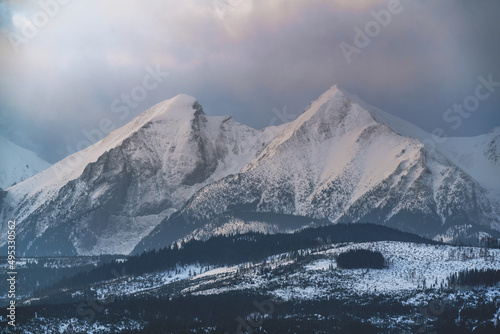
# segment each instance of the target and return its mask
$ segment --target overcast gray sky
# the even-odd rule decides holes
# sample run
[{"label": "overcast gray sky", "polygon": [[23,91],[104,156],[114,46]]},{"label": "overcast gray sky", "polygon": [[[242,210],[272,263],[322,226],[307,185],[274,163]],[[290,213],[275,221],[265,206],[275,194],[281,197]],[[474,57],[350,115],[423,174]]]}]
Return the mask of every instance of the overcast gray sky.
[{"label": "overcast gray sky", "polygon": [[[339,84],[369,103],[412,122],[428,131],[441,126],[449,136],[475,135],[487,132],[500,124],[500,86],[492,92],[456,127],[456,123],[443,121],[445,111],[475,93],[479,75],[500,83],[500,0],[401,0],[399,5],[393,0],[185,0],[181,1],[133,0],[69,0],[13,1],[0,1],[0,134],[33,151],[52,163],[69,154],[85,139],[84,130],[98,129],[101,119],[109,118],[115,127],[121,126],[152,105],[180,93],[195,96],[209,115],[231,115],[238,121],[257,128],[292,120],[312,101],[334,84]],[[149,71],[158,67],[164,73],[158,85],[153,81],[148,82],[149,90],[138,88]],[[126,104],[119,99],[133,91],[141,100],[131,104],[127,117],[115,109]],[[355,40],[357,28],[372,35],[367,46]],[[375,24],[372,12],[389,11],[391,19]],[[358,47],[347,62],[341,46]]]}]

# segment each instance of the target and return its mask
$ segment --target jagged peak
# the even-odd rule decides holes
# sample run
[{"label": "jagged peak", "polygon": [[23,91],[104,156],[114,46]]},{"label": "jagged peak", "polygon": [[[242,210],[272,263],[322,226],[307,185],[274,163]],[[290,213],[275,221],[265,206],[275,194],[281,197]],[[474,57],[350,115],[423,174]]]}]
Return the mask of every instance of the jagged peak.
[{"label": "jagged peak", "polygon": [[310,137],[321,141],[332,136],[339,136],[347,132],[372,126],[378,124],[369,112],[351,101],[344,93],[342,88],[338,85],[334,85],[315,100],[306,109],[297,119],[285,125],[283,129],[280,133],[263,152],[262,156],[266,155],[268,151],[272,151],[278,146],[295,137],[302,137],[304,132]]},{"label": "jagged peak", "polygon": [[115,130],[101,140],[93,144],[82,150],[72,154],[58,162],[42,172],[15,186],[17,192],[23,193],[35,193],[43,189],[49,191],[45,185],[45,179],[58,180],[52,183],[52,188],[56,189],[81,175],[84,169],[88,164],[96,161],[104,153],[120,145],[127,139],[150,122],[168,123],[173,121],[188,122],[203,111],[195,98],[185,94],[179,94],[179,95],[161,102],[143,112],[128,123]]}]

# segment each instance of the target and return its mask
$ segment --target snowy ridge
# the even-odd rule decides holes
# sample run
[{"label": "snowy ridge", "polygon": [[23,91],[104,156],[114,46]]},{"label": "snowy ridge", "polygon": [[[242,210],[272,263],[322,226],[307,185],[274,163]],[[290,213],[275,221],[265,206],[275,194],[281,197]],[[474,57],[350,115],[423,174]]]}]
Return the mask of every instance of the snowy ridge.
[{"label": "snowy ridge", "polygon": [[[207,234],[207,223],[236,205],[260,212],[271,212],[296,215],[329,220],[333,222],[354,221],[368,221],[397,227],[406,231],[423,234],[433,238],[454,225],[467,224],[473,227],[499,229],[500,210],[497,203],[488,196],[488,192],[473,178],[436,150],[428,150],[421,141],[411,136],[403,136],[384,123],[377,121],[380,117],[374,115],[349,98],[338,86],[334,86],[310,105],[308,109],[294,121],[285,125],[280,134],[275,137],[264,150],[243,168],[240,173],[210,184],[194,195],[180,212],[187,224],[174,218],[162,222],[143,243],[145,248],[168,244],[200,228]],[[183,232],[179,231],[179,226],[184,226]]]},{"label": "snowy ridge", "polygon": [[401,135],[414,138],[423,141],[426,139],[430,138],[430,134],[425,131],[417,126],[409,122],[369,104],[363,100],[357,95],[347,91],[339,87],[340,90],[352,101],[360,106],[364,109],[368,111],[377,122],[385,124],[391,128],[392,130]]},{"label": "snowy ridge", "polygon": [[[237,172],[260,152],[279,130],[279,127],[259,131],[238,123],[229,117],[207,117],[195,99],[186,95],[180,95],[157,105],[146,111],[131,122],[90,147],[63,160],[39,175],[9,189],[1,213],[2,217],[15,216],[19,224],[19,230],[24,232],[27,252],[33,254],[103,254],[113,253],[126,254],[160,222],[178,209],[200,188],[229,174]],[[61,239],[69,242],[57,245],[49,241]]]},{"label": "snowy ridge", "polygon": [[196,100],[186,95],[179,95],[174,98],[160,103],[135,118],[124,126],[114,131],[100,141],[84,149],[69,156],[45,170],[41,173],[27,180],[8,189],[8,199],[15,205],[20,205],[20,201],[26,197],[32,198],[34,197],[39,198],[39,202],[32,203],[28,212],[24,215],[18,216],[18,219],[22,220],[44,202],[51,198],[58,190],[68,182],[75,179],[81,175],[84,169],[88,164],[96,161],[104,153],[118,146],[126,139],[146,124],[154,119],[165,119],[167,115],[172,116],[171,121],[175,119],[189,119],[193,116],[189,111]]},{"label": "snowy ridge", "polygon": [[347,96],[368,111],[377,121],[387,125],[396,132],[402,135],[418,139],[424,143],[430,143],[428,149],[435,149],[481,184],[484,189],[488,191],[488,196],[495,202],[500,202],[500,163],[500,127],[496,127],[486,134],[473,137],[449,137],[441,138],[438,142],[432,139],[432,135],[417,126],[406,121],[396,116],[390,114],[363,101],[359,96],[343,91]]},{"label": "snowy ridge", "polygon": [[[0,216],[3,225],[14,216],[19,224],[20,242],[27,255],[93,255],[105,253],[128,254],[140,243],[139,248],[161,247],[188,237],[205,238],[230,231],[286,231],[288,226],[237,220],[214,225],[214,219],[229,211],[247,211],[283,214],[340,222],[369,221],[432,237],[448,235],[455,239],[459,226],[466,226],[465,236],[500,231],[500,196],[495,195],[500,189],[496,184],[486,187],[484,182],[497,176],[499,129],[468,141],[450,138],[446,145],[431,150],[422,143],[425,132],[406,122],[361,102],[335,85],[316,99],[296,120],[280,126],[256,130],[236,122],[230,117],[208,117],[193,97],[181,95],[156,105],[94,145],[65,159],[28,180],[7,189],[0,198]],[[3,236],[0,246],[6,244]]]},{"label": "snowy ridge", "polygon": [[0,188],[6,189],[15,183],[19,183],[48,168],[50,164],[39,157],[33,152],[23,148],[0,136]]},{"label": "snowy ridge", "polygon": [[438,146],[439,150],[449,159],[462,169],[468,173],[478,181],[482,186],[491,191],[500,190],[500,132],[500,127],[497,127],[487,134],[471,137],[449,137],[443,143]]}]

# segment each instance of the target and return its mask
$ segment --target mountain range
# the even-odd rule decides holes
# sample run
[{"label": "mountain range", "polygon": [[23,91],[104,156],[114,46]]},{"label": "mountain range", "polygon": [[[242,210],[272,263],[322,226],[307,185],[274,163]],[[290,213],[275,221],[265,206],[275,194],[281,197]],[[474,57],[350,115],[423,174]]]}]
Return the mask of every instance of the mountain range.
[{"label": "mountain range", "polygon": [[[25,255],[73,255],[126,254],[165,246],[177,241],[223,234],[253,231],[288,232],[310,225],[363,221],[385,225],[444,241],[459,239],[475,240],[484,235],[500,236],[499,147],[500,127],[483,136],[467,138],[451,138],[433,147],[424,144],[429,135],[417,127],[369,105],[335,85],[309,106],[296,120],[283,125],[256,130],[234,121],[231,117],[207,116],[195,98],[180,95],[156,105],[97,143],[65,159],[25,181],[8,188],[0,194],[1,225],[14,216],[18,224],[18,249]],[[295,219],[272,219],[276,214],[302,217]],[[5,245],[6,239],[0,239],[0,245]]]}]

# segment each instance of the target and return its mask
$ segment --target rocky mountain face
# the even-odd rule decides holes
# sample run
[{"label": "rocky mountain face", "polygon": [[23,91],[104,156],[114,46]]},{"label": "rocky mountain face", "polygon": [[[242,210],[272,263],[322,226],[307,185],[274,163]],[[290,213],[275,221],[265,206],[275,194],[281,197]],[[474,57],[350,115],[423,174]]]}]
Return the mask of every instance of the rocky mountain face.
[{"label": "rocky mountain face", "polygon": [[[166,219],[146,238],[137,246],[136,251],[163,246],[184,236],[202,231],[205,236],[209,225],[217,231],[218,216],[233,211],[249,211],[278,213],[303,216],[335,222],[351,222],[366,221],[386,225],[432,237],[439,237],[457,226],[466,226],[469,232],[480,230],[489,230],[499,222],[498,208],[485,189],[474,179],[436,150],[427,150],[420,140],[400,135],[385,124],[378,122],[372,114],[354,102],[338,87],[334,86],[316,101],[297,119],[286,126],[263,151],[237,174],[228,176],[205,187],[195,194],[179,212]],[[285,230],[289,228],[285,222],[278,229]]]},{"label": "rocky mountain face", "polygon": [[231,117],[207,117],[195,99],[183,94],[153,107],[122,128],[115,131],[106,138],[83,151],[67,158],[31,179],[8,189],[1,207],[2,224],[13,217],[18,221],[17,240],[19,251],[29,255],[73,254],[86,255],[108,253],[127,253],[160,222],[178,209],[198,190],[204,186],[239,170],[265,146],[275,132],[269,130],[259,131],[237,123]]},{"label": "rocky mountain face", "polygon": [[[382,112],[366,106],[335,85],[315,101],[293,122],[259,131],[237,123],[229,117],[208,117],[194,98],[181,95],[156,105],[94,145],[65,159],[45,171],[0,193],[0,215],[2,227],[12,218],[18,221],[17,239],[19,251],[27,255],[61,255],[125,254],[168,245],[173,242],[191,238],[207,239],[212,235],[256,231],[271,233],[296,230],[305,226],[344,222],[373,222],[435,238],[449,240],[459,237],[476,236],[480,233],[498,234],[500,227],[500,201],[495,195],[496,187],[487,188],[475,168],[459,164],[475,146],[465,146],[450,138],[449,147],[440,146],[432,150],[423,144],[422,130]],[[498,156],[498,137],[493,133],[468,141],[480,145],[483,159],[470,158],[494,170]],[[4,235],[0,241],[4,248],[6,240]]]}]

